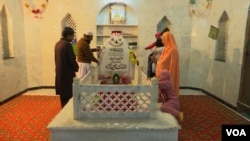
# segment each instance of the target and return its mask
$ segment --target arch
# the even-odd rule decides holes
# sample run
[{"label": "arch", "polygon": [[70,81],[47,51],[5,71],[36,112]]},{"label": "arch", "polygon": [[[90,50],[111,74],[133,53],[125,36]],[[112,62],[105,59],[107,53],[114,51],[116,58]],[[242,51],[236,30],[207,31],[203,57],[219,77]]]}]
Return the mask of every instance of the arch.
[{"label": "arch", "polygon": [[15,57],[14,56],[14,50],[13,45],[12,41],[13,42],[11,37],[13,36],[12,31],[12,22],[10,18],[10,14],[5,6],[6,5],[4,5],[0,12],[0,21],[1,31],[0,29],[1,36],[1,40],[3,52],[3,59],[7,59]]},{"label": "arch", "polygon": [[[96,31],[97,35],[96,37],[97,45],[100,46],[105,45],[108,40],[113,30],[114,31],[122,31],[122,33],[126,39],[126,42],[131,43],[137,43],[138,31],[138,19],[137,15],[132,8],[128,5],[124,3],[118,2],[112,2],[114,3],[109,3],[104,6],[99,12],[97,16],[96,23]],[[125,21],[122,23],[111,23],[110,16],[110,7],[115,4],[124,5],[125,5],[125,11],[126,9],[125,17]]]},{"label": "arch", "polygon": [[225,62],[226,60],[226,50],[228,42],[228,33],[229,19],[228,15],[226,11],[223,11],[223,12],[220,18],[218,23],[219,31],[219,32],[216,44],[215,56],[215,60],[220,61],[221,61]]}]

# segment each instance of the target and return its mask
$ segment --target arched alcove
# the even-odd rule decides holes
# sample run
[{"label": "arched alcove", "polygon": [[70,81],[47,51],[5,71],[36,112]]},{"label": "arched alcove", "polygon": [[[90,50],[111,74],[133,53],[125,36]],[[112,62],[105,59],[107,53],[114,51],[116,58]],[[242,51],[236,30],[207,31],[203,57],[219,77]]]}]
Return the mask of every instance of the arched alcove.
[{"label": "arched alcove", "polygon": [[[106,42],[110,36],[112,31],[121,31],[123,36],[128,43],[135,42],[137,42],[138,32],[138,19],[137,15],[133,9],[128,5],[124,3],[116,2],[118,3],[110,3],[106,5],[102,8],[98,14],[96,21],[97,39],[97,46],[103,46]],[[125,9],[125,19],[124,23],[115,24],[110,22],[112,21],[110,19],[111,14],[110,12],[111,6],[116,5],[116,4],[120,5],[124,5]]]},{"label": "arched alcove", "polygon": [[221,16],[219,20],[219,32],[216,44],[215,56],[215,60],[220,61],[221,61],[225,62],[226,60],[226,50],[228,42],[228,28],[229,24],[228,22],[229,18],[227,13],[225,12],[227,11],[224,11]]},{"label": "arched alcove", "polygon": [[13,45],[12,41],[13,43],[11,36],[12,38],[12,28],[11,24],[12,22],[10,18],[9,12],[7,10],[5,6],[3,6],[2,10],[1,8],[0,19],[0,24],[1,28],[0,30],[1,36],[1,40],[3,55],[3,59],[7,59],[15,57],[14,56],[14,50]]}]

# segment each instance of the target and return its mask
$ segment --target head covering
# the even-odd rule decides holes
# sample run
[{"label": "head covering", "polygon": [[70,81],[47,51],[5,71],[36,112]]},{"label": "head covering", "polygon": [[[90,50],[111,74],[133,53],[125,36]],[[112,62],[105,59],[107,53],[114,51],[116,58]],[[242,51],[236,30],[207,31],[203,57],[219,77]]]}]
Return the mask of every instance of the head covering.
[{"label": "head covering", "polygon": [[91,36],[93,36],[93,32],[89,30],[86,30],[84,33],[84,35]]},{"label": "head covering", "polygon": [[164,45],[172,48],[176,48],[177,47],[174,36],[173,35],[171,32],[165,32],[162,36],[162,41]]},{"label": "head covering", "polygon": [[161,36],[161,32],[157,32],[155,35],[155,38],[160,38]]},{"label": "head covering", "polygon": [[169,32],[169,28],[167,27],[161,32],[161,36],[162,35],[166,32]]}]

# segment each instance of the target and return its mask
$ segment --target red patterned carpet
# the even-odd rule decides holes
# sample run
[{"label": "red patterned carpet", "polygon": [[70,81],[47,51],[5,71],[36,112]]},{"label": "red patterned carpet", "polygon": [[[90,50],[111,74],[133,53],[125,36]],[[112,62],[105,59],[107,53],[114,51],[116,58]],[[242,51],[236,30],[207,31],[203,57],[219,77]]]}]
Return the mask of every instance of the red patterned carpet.
[{"label": "red patterned carpet", "polygon": [[23,95],[18,97],[0,106],[0,141],[49,141],[50,131],[46,128],[49,123],[60,110],[61,108],[59,97],[55,96],[35,96]]},{"label": "red patterned carpet", "polygon": [[181,108],[183,112],[184,110],[184,120],[181,125],[182,125],[182,128],[179,132],[179,141],[221,141],[221,125],[224,124],[250,124],[250,121],[249,121],[244,118],[243,118],[234,112],[230,109],[221,104],[214,99],[208,96],[198,95],[190,95],[188,96],[180,96]]},{"label": "red patterned carpet", "polygon": [[[49,141],[50,132],[46,127],[55,116],[60,110],[59,97],[55,96],[36,96],[22,95],[0,106],[0,141]],[[179,132],[179,141],[221,141],[221,124],[250,124],[250,121],[248,121],[224,106],[222,105],[212,98],[208,96],[185,96],[181,95],[180,98],[182,111],[184,112],[184,120],[182,123],[182,128]]]}]

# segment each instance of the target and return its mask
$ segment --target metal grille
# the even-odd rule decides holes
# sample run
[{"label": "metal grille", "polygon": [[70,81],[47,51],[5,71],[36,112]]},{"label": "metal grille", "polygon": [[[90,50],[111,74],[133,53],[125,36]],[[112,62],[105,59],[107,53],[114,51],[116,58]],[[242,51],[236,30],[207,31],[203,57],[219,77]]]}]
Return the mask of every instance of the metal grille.
[{"label": "metal grille", "polygon": [[75,32],[76,34],[76,24],[70,15],[66,20],[65,25],[65,27],[69,27],[73,28],[73,29]]},{"label": "metal grille", "polygon": [[168,28],[168,21],[165,15],[157,25],[157,32],[162,32],[167,26]]}]

